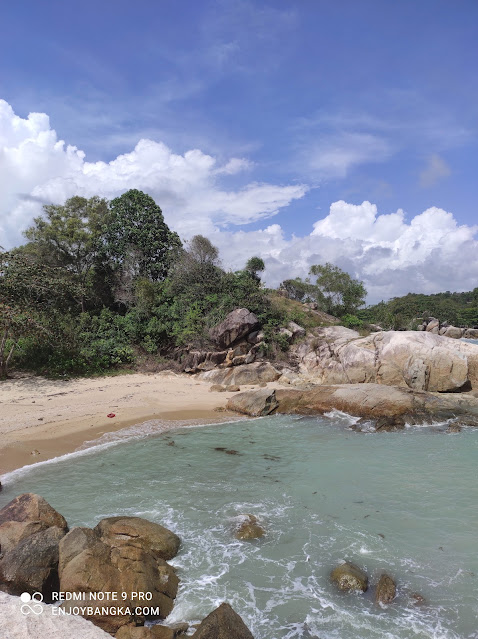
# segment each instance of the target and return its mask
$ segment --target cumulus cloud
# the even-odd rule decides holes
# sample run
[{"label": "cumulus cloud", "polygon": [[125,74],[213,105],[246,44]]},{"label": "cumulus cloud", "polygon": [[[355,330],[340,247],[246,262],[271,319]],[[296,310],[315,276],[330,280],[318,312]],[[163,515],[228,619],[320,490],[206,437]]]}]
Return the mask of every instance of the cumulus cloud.
[{"label": "cumulus cloud", "polygon": [[[177,155],[163,143],[145,139],[139,141],[131,152],[119,156],[110,162],[87,162],[82,151],[58,139],[45,114],[30,114],[27,119],[18,117],[6,102],[0,101],[0,243],[6,248],[22,242],[21,232],[41,210],[42,203],[61,202],[73,195],[115,197],[130,188],[138,188],[151,194],[164,210],[166,222],[186,240],[198,232],[206,235],[220,248],[224,266],[238,270],[253,255],[260,255],[266,263],[265,280],[271,287],[288,278],[307,275],[311,265],[332,262],[366,283],[370,303],[411,292],[429,293],[447,290],[470,290],[478,284],[478,227],[458,225],[452,213],[434,206],[408,220],[404,212],[379,213],[375,204],[366,201],[358,205],[341,201],[332,203],[327,215],[313,224],[308,235],[288,237],[279,224],[265,223],[261,229],[249,230],[247,224],[267,219],[307,193],[307,185],[277,185],[248,181],[255,166],[244,158],[230,158],[223,163],[197,149]],[[243,186],[228,190],[223,187],[222,180],[243,182]]]},{"label": "cumulus cloud", "polygon": [[430,208],[406,222],[403,211],[379,215],[376,206],[367,201],[359,205],[339,201],[332,204],[328,215],[315,223],[309,236],[287,239],[279,225],[273,224],[262,230],[247,232],[218,232],[212,238],[233,268],[240,268],[248,257],[255,254],[260,255],[266,263],[266,277],[268,285],[275,286],[285,279],[307,275],[311,265],[331,262],[350,273],[353,277],[363,280],[368,291],[368,302],[372,303],[413,292],[433,293],[448,290],[472,290],[478,283],[478,226],[458,225],[452,214],[436,207]]},{"label": "cumulus cloud", "polygon": [[21,232],[41,210],[41,203],[59,203],[76,194],[88,197],[96,194],[109,198],[115,197],[130,188],[137,188],[151,194],[164,210],[166,221],[185,238],[195,233],[210,233],[224,225],[246,224],[272,216],[295,199],[302,198],[308,189],[305,185],[278,185],[254,182],[247,183],[241,188],[226,191],[221,185],[221,176],[236,176],[252,168],[252,163],[242,158],[231,158],[222,165],[213,157],[197,149],[190,150],[181,155],[173,153],[165,144],[147,139],[140,140],[131,152],[119,156],[110,162],[87,162],[82,151],[58,139],[46,114],[33,113],[26,118],[18,117],[7,102],[0,100],[0,171],[2,178],[0,189],[0,245],[11,246],[21,242]]},{"label": "cumulus cloud", "polygon": [[425,188],[431,187],[451,174],[451,170],[443,158],[437,154],[432,154],[428,159],[425,167],[420,174],[420,185]]}]

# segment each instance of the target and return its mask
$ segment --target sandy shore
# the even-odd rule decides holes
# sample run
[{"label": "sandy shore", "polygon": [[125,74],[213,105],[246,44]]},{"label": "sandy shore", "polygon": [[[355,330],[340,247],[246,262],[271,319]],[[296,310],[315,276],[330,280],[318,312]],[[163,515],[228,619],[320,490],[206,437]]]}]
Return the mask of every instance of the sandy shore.
[{"label": "sandy shore", "polygon": [[[33,377],[8,380],[0,383],[0,480],[2,474],[25,465],[35,463],[73,451],[86,442],[97,439],[106,433],[111,432],[152,419],[171,420],[171,428],[177,420],[200,420],[205,423],[228,419],[235,414],[214,410],[223,407],[232,393],[209,392],[209,384],[188,375],[164,372],[155,374],[133,374],[110,377],[62,381]],[[116,417],[108,418],[109,413],[114,413]]]}]

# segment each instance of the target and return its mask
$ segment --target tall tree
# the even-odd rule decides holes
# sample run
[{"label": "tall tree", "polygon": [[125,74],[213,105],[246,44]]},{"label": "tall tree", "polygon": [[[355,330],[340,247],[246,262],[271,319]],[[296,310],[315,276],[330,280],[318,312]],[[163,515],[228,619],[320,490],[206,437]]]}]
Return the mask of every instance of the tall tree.
[{"label": "tall tree", "polygon": [[60,267],[71,274],[73,280],[78,287],[79,303],[84,312],[87,286],[87,281],[98,258],[102,245],[102,232],[105,222],[107,211],[107,201],[96,196],[89,199],[77,196],[68,199],[63,205],[47,205],[43,207],[44,215],[34,219],[33,225],[24,233],[31,244],[24,249],[32,255],[36,254],[39,262],[55,267]]},{"label": "tall tree", "polygon": [[308,273],[317,278],[315,284],[321,293],[322,293],[327,312],[339,316],[355,313],[360,306],[364,305],[367,292],[362,282],[354,279],[346,272],[334,265],[327,263],[324,265],[313,265]]},{"label": "tall tree", "polygon": [[136,189],[132,189],[110,202],[108,219],[104,229],[105,253],[112,260],[123,279],[134,281],[138,277],[145,277],[154,281],[158,281],[164,279],[178,250],[182,246],[178,235],[170,230],[165,222],[161,209],[150,196]]},{"label": "tall tree", "polygon": [[7,377],[8,367],[20,339],[24,337],[35,336],[48,340],[52,338],[51,326],[54,315],[58,312],[67,312],[72,299],[77,297],[78,292],[69,275],[64,269],[40,263],[24,251],[17,250],[0,253],[0,377]]}]

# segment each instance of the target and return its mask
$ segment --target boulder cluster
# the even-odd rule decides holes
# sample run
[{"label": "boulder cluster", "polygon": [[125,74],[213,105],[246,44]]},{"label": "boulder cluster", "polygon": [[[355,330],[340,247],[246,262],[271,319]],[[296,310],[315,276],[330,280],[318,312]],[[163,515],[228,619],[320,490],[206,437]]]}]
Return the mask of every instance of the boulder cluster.
[{"label": "boulder cluster", "polygon": [[[330,574],[330,580],[340,591],[351,593],[365,593],[369,588],[369,580],[366,572],[351,562],[346,561],[334,568]],[[374,587],[374,595],[375,603],[384,606],[392,603],[397,595],[397,586],[393,578],[388,573],[382,573]],[[409,593],[409,598],[415,605],[425,603],[425,599],[420,594],[416,593]]]},{"label": "boulder cluster", "polygon": [[[37,636],[47,636],[65,639],[81,636],[95,638],[101,636],[99,629],[119,639],[172,639],[188,631],[188,624],[144,626],[146,621],[166,618],[172,610],[179,582],[175,569],[166,562],[176,556],[181,542],[173,532],[158,524],[136,517],[111,517],[103,519],[93,528],[75,527],[70,530],[64,517],[41,497],[30,492],[15,498],[0,511],[0,592],[0,608],[8,611],[12,606],[11,595],[40,593],[47,604],[57,601],[57,593],[72,593],[78,595],[73,599],[66,599],[60,604],[66,613],[74,612],[75,607],[84,607],[83,616],[98,627],[98,632],[89,631],[86,626],[81,630],[75,617],[56,617],[58,624],[52,624],[52,617],[45,615],[44,619],[35,621]],[[228,604],[222,604],[201,623],[193,636],[198,639],[214,636],[218,639],[252,639],[252,635],[239,617]],[[261,529],[256,519],[249,515],[243,520],[249,522],[250,530],[244,525],[245,539],[259,537]],[[137,593],[147,593],[147,600],[138,599]],[[24,638],[32,637],[27,623]],[[65,623],[71,619],[71,635]],[[152,607],[155,611],[154,616],[147,614]],[[88,613],[88,607],[92,608],[93,614]],[[102,600],[106,592],[109,598]]]},{"label": "boulder cluster", "polygon": [[[182,364],[183,370],[188,373],[194,373],[238,366],[252,364],[265,353],[266,347],[264,336],[260,323],[256,315],[245,308],[238,308],[231,312],[222,322],[211,329],[209,334],[210,340],[217,350],[191,350],[183,357]],[[291,321],[287,326],[279,328],[278,332],[288,343],[292,343],[296,338],[305,336],[305,329]],[[234,384],[238,382],[227,382]]]},{"label": "boulder cluster", "polygon": [[428,332],[456,339],[466,338],[467,339],[478,339],[478,327],[473,328],[457,327],[444,322],[442,323],[437,319],[433,317],[429,317],[426,319],[421,320],[417,330]]}]

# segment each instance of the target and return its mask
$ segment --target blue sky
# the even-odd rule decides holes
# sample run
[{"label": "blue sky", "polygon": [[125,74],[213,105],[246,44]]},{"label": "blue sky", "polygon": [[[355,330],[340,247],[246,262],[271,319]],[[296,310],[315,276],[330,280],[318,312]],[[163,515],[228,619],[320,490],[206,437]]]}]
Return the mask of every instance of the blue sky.
[{"label": "blue sky", "polygon": [[254,251],[266,258],[268,283],[276,284],[286,276],[305,275],[311,263],[333,261],[365,281],[372,301],[411,291],[466,290],[478,285],[477,239],[478,157],[478,4],[475,0],[359,1],[244,2],[240,1],[105,1],[73,3],[18,0],[0,7],[0,176],[0,245],[20,244],[22,231],[45,202],[61,201],[75,193],[113,196],[133,186],[150,191],[163,209],[166,219],[185,239],[200,231],[219,244],[225,265],[237,269]]}]

